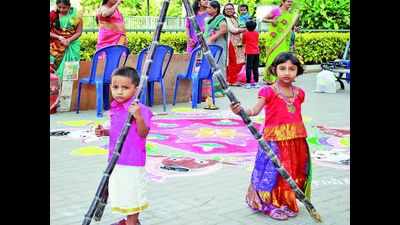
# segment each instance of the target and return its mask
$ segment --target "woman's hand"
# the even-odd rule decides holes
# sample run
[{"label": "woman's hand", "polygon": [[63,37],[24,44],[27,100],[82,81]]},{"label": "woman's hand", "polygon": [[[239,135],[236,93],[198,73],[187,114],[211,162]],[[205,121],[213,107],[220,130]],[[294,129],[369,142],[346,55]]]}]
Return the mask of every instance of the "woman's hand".
[{"label": "woman's hand", "polygon": [[65,40],[61,42],[66,46],[69,46],[70,42],[71,42],[70,39],[63,39]]},{"label": "woman's hand", "polygon": [[217,31],[218,32],[213,32],[213,34],[208,38],[207,42],[209,43],[213,43],[217,40],[219,36],[219,32]]},{"label": "woman's hand", "polygon": [[61,43],[65,42],[65,38],[61,36],[57,36],[57,38]]},{"label": "woman's hand", "polygon": [[276,20],[277,17],[273,18],[275,19],[271,19],[271,22],[272,26],[276,26],[277,22],[277,18]]},{"label": "woman's hand", "polygon": [[66,46],[69,46],[70,42],[70,40],[63,37],[62,36],[58,36],[58,41],[59,39],[61,43]]}]

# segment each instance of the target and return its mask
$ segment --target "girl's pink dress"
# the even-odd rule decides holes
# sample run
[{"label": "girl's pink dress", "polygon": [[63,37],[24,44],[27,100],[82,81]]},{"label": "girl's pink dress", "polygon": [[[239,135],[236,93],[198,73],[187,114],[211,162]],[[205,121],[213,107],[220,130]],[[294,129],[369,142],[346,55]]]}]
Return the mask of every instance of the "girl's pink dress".
[{"label": "girl's pink dress", "polygon": [[[259,90],[259,97],[265,98],[265,120],[263,136],[267,143],[280,160],[283,166],[296,183],[305,193],[308,198],[310,196],[311,178],[311,164],[308,145],[306,141],[307,133],[302,120],[301,111],[301,105],[304,101],[305,95],[303,90],[294,86],[295,95],[293,104],[295,109],[294,112],[289,112],[287,104],[274,86],[265,86]],[[277,171],[272,162],[263,150],[259,148],[257,154],[251,180],[246,197],[246,202],[252,209],[269,214],[274,209],[282,207],[287,207],[295,213],[299,211],[295,194],[287,183]]]}]

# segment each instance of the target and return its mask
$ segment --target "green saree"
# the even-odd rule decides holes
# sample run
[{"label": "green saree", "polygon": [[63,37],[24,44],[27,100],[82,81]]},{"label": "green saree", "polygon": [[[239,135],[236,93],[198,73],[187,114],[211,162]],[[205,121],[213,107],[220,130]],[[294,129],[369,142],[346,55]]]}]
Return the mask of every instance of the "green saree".
[{"label": "green saree", "polygon": [[281,15],[277,17],[276,24],[269,27],[269,32],[267,32],[266,51],[267,49],[266,56],[266,66],[263,73],[263,80],[268,83],[275,83],[276,77],[268,72],[268,69],[276,57],[278,55],[283,52],[290,52],[291,31],[298,17],[297,11],[293,12],[289,11],[281,11]]},{"label": "green saree", "polygon": [[[213,44],[221,46],[223,50],[222,51],[220,59],[218,63],[218,64],[222,71],[224,77],[226,80],[226,71],[227,51],[228,47],[227,46],[227,40],[228,38],[226,33],[225,35],[221,36],[213,43],[206,43],[209,44]],[[220,25],[223,21],[226,23],[226,19],[223,15],[219,14],[221,15],[216,16],[214,20],[212,20],[209,24],[209,22],[212,17],[210,17],[206,19],[204,36],[206,40],[212,35],[216,32],[220,30]],[[219,81],[215,78],[213,78],[214,82],[214,88],[215,94],[217,97],[224,96],[224,94],[222,88],[219,83]],[[209,84],[205,84],[203,93],[207,93]]]}]

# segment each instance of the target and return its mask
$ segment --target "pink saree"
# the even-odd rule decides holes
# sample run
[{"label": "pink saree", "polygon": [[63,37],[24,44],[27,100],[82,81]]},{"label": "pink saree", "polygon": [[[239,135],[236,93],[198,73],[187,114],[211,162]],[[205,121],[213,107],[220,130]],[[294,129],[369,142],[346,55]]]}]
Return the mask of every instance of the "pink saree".
[{"label": "pink saree", "polygon": [[99,49],[107,46],[116,44],[127,45],[127,41],[126,34],[124,19],[122,15],[119,11],[120,10],[116,9],[113,15],[108,17],[97,16],[99,23],[98,41],[97,42],[96,49]]}]

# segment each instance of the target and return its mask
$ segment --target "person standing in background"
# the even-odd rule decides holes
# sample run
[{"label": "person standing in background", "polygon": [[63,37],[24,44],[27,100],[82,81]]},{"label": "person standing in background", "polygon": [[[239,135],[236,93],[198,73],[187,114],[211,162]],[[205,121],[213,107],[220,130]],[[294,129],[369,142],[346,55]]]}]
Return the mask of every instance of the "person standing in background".
[{"label": "person standing in background", "polygon": [[106,46],[118,44],[127,46],[128,41],[126,36],[126,32],[124,19],[118,8],[118,7],[122,2],[122,0],[103,0],[101,7],[97,10],[96,17],[96,21],[99,26],[98,39],[96,47],[97,50]]},{"label": "person standing in background", "polygon": [[[204,32],[205,26],[205,19],[209,16],[207,12],[208,2],[208,0],[195,0],[193,3],[192,7],[195,15],[196,15],[196,21],[201,31]],[[192,51],[198,44],[196,33],[188,18],[186,18],[185,22],[186,28],[187,42],[187,46],[186,50],[189,55]]]},{"label": "person standing in background", "polygon": [[228,52],[227,63],[227,79],[228,85],[233,86],[240,86],[238,82],[238,74],[244,65],[245,63],[245,55],[242,40],[242,33],[248,29],[239,27],[239,21],[235,14],[234,4],[228,2],[224,7],[223,13],[226,19],[227,26],[228,30],[228,49],[227,54]]}]

